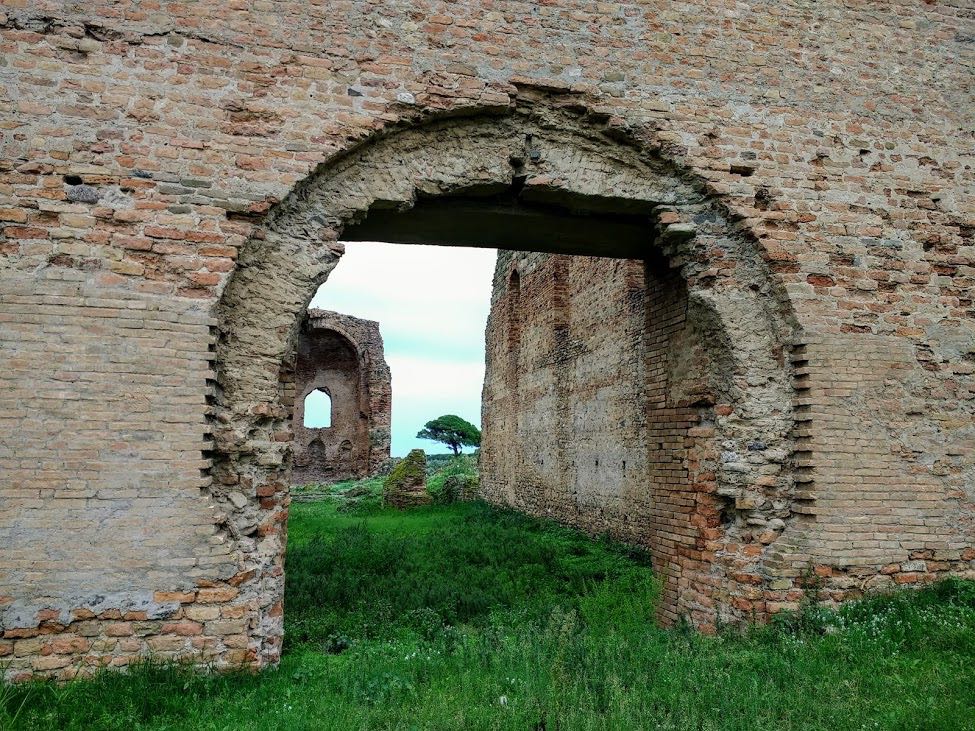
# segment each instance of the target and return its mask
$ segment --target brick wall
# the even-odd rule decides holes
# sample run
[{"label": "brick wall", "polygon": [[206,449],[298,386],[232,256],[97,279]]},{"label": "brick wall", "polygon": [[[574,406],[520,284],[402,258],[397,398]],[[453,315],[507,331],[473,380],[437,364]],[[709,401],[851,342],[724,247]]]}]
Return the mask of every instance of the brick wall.
[{"label": "brick wall", "polygon": [[[146,651],[149,637],[187,652],[202,644],[221,662],[274,663],[280,648],[291,432],[279,380],[308,302],[340,256],[342,229],[375,208],[408,208],[417,197],[510,187],[515,165],[525,193],[652,204],[647,243],[684,282],[693,341],[706,351],[713,408],[685,436],[686,468],[695,507],[694,548],[677,578],[677,610],[747,617],[794,604],[803,591],[800,565],[816,564],[835,524],[850,527],[849,542],[873,532],[842,497],[850,467],[828,462],[830,422],[865,424],[878,460],[877,491],[888,483],[901,508],[877,517],[883,536],[915,535],[912,514],[947,537],[887,543],[880,574],[925,579],[944,571],[971,572],[973,499],[973,180],[970,89],[975,23],[970,3],[723,2],[650,3],[396,2],[284,2],[260,4],[4,1],[0,11],[0,290],[4,309],[2,350],[6,428],[0,435],[3,528],[0,653],[15,654],[8,674],[62,673]],[[842,597],[861,590],[872,567],[820,566]],[[831,386],[845,355],[877,344],[876,363],[852,367],[863,386]],[[805,382],[816,398],[839,399],[823,424],[801,401]],[[108,633],[108,624],[147,617],[124,643]],[[163,629],[199,603],[201,628]],[[74,631],[71,611],[99,624],[96,636]],[[525,387],[546,394],[545,384],[524,372]],[[215,618],[209,589],[226,590]],[[99,515],[120,525],[118,532],[98,530]],[[88,364],[70,382],[67,363]],[[44,636],[49,644],[10,645]]]},{"label": "brick wall", "polygon": [[705,425],[713,419],[714,396],[708,385],[709,356],[688,320],[688,296],[682,279],[658,257],[647,261],[500,252],[487,331],[487,363],[483,412],[484,440],[481,453],[482,493],[486,498],[646,547],[664,584],[660,616],[670,623],[682,612],[703,624],[715,621],[708,587],[695,583],[694,572],[707,572],[713,560],[705,557],[704,539],[720,525],[718,502],[713,498],[715,476],[702,466],[715,430]]},{"label": "brick wall", "polygon": [[816,519],[808,531],[810,562],[818,568],[828,597],[837,602],[864,591],[930,580],[951,571],[971,574],[973,519],[975,515],[975,487],[966,473],[965,443],[948,436],[966,428],[964,416],[939,413],[921,415],[923,407],[917,391],[923,381],[916,372],[917,352],[910,343],[893,337],[847,335],[811,339],[795,351],[799,410],[797,460],[809,511]]},{"label": "brick wall", "polygon": [[722,439],[739,405],[721,389],[727,374],[689,300],[683,280],[656,257],[644,262],[509,252],[500,252],[487,335],[482,492],[487,499],[646,546],[665,585],[659,616],[668,623],[684,615],[701,627],[797,608],[799,599],[810,590],[819,601],[836,603],[874,591],[930,581],[951,574],[974,577],[972,535],[975,500],[966,438],[956,439],[971,423],[954,413],[921,416],[923,389],[932,387],[917,369],[918,349],[900,338],[853,334],[812,337],[789,346],[794,405],[791,454],[778,467],[789,466],[791,490],[777,490],[774,470],[737,484],[720,475],[721,467],[747,472],[744,461],[772,464],[766,442]]},{"label": "brick wall", "polygon": [[[487,329],[487,365],[482,420],[484,427],[481,462],[484,494],[537,514],[546,514],[573,521],[582,515],[609,530],[624,512],[624,498],[645,481],[645,459],[642,348],[634,346],[642,340],[644,324],[643,263],[629,260],[500,252],[496,273],[497,289]],[[519,280],[517,293],[507,286],[513,275]],[[603,522],[592,515],[595,510],[607,515]],[[629,297],[629,286],[639,295]]]},{"label": "brick wall", "polygon": [[63,678],[104,665],[120,666],[149,651],[163,658],[194,657],[224,665],[246,661],[251,630],[235,585],[240,581],[234,549],[209,492],[209,431],[205,404],[211,376],[213,318],[197,304],[126,292],[108,293],[69,276],[36,279],[6,275],[0,298],[0,329],[4,366],[0,371],[0,417],[3,435],[0,457],[3,493],[0,509],[0,607],[0,659],[13,679],[50,671]]}]

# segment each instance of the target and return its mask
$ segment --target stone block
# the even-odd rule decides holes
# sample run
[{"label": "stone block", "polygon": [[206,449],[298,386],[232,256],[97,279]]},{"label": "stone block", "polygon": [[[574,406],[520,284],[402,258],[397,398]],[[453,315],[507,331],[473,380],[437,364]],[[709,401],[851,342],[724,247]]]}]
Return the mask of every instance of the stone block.
[{"label": "stone block", "polygon": [[404,458],[398,462],[389,475],[385,479],[383,485],[383,500],[385,504],[399,508],[408,508],[428,504],[431,500],[430,496],[426,489],[426,457],[424,451],[420,449],[414,449]]}]

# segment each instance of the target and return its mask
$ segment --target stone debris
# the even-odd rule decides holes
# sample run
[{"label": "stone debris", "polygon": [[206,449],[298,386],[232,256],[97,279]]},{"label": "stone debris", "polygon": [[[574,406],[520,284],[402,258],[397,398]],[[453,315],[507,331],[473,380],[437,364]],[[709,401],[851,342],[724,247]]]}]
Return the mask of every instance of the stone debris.
[{"label": "stone debris", "polygon": [[383,504],[402,509],[431,503],[431,498],[426,488],[426,456],[423,449],[414,449],[404,458],[400,460],[385,479],[383,485]]}]

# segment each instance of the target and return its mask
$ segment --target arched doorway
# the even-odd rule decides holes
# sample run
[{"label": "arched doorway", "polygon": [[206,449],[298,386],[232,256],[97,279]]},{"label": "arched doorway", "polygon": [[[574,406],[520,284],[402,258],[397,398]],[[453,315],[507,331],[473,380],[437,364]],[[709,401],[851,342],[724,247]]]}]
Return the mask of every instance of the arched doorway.
[{"label": "arched doorway", "polygon": [[[784,547],[800,542],[802,526],[791,510],[797,498],[790,467],[792,415],[787,352],[791,323],[787,298],[764,263],[758,247],[708,194],[705,183],[667,161],[651,131],[630,128],[589,111],[577,102],[526,93],[516,106],[406,127],[371,141],[321,167],[276,208],[263,229],[240,254],[240,265],[221,299],[213,497],[222,503],[220,484],[245,484],[258,498],[261,518],[255,531],[239,539],[243,559],[252,570],[253,620],[260,628],[255,649],[262,663],[277,660],[282,632],[283,567],[290,441],[277,381],[280,366],[294,353],[298,323],[315,291],[336,264],[343,238],[476,245],[548,255],[572,254],[645,260],[646,358],[637,373],[645,399],[646,459],[624,500],[599,517],[621,535],[648,545],[665,584],[661,618],[668,622],[684,614],[703,627],[748,613],[776,575],[795,575]],[[486,432],[484,455],[489,498],[518,503],[516,487]],[[523,300],[528,267],[516,266],[519,295]],[[769,524],[778,521],[761,542],[755,538],[755,526]]]}]

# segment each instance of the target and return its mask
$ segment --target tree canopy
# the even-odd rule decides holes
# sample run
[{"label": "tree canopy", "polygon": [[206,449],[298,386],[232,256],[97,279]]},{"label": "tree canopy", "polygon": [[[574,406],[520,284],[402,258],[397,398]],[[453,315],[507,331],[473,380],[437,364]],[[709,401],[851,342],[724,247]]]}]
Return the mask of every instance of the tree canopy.
[{"label": "tree canopy", "polygon": [[481,432],[476,426],[456,415],[444,415],[426,423],[424,428],[418,432],[417,438],[431,440],[443,443],[450,447],[455,455],[459,454],[463,446],[480,446]]}]

